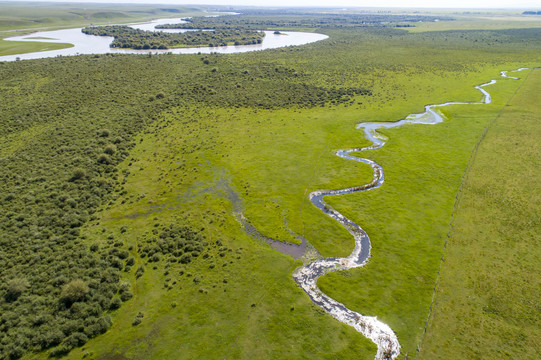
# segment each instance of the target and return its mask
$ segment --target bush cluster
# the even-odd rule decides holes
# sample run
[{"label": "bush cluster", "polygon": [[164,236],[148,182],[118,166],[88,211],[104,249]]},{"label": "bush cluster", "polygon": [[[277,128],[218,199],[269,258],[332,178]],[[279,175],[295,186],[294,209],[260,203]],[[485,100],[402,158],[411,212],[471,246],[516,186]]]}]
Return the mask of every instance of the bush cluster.
[{"label": "bush cluster", "polygon": [[393,24],[406,22],[411,24],[421,22],[429,22],[447,20],[453,20],[449,17],[443,17],[423,15],[381,14],[332,14],[316,13],[309,10],[304,11],[297,9],[283,10],[274,10],[243,9],[243,13],[235,16],[208,17],[200,16],[187,19],[184,23],[160,25],[159,28],[176,29],[224,29],[231,30],[246,29],[259,30],[281,28],[279,29],[290,28],[351,28],[384,27]]},{"label": "bush cluster", "polygon": [[[148,72],[147,65],[125,58],[87,56],[0,64],[0,95],[5,105],[0,115],[0,136],[5,139],[14,134],[27,141],[7,143],[15,150],[0,155],[0,296],[0,358],[18,358],[28,351],[37,351],[59,345],[55,352],[60,354],[107,330],[111,323],[105,312],[119,307],[120,298],[129,299],[130,291],[125,292],[116,297],[121,270],[134,264],[134,258],[125,250],[111,246],[88,245],[80,236],[80,226],[93,219],[100,206],[114,200],[122,191],[116,165],[125,158],[133,145],[132,138],[165,104],[155,101],[140,101],[140,96],[145,98],[160,91],[162,84],[147,84],[147,80],[132,76],[132,71]],[[100,75],[107,73],[107,80]]]},{"label": "bush cluster", "polygon": [[139,251],[141,258],[147,258],[149,262],[157,262],[166,257],[169,262],[178,262],[184,264],[190,263],[192,259],[197,258],[207,245],[208,245],[202,232],[193,229],[189,227],[175,224],[164,227],[158,237],[152,237],[145,240],[145,243]]},{"label": "bush cluster", "polygon": [[242,45],[248,45],[261,43],[265,33],[252,30],[236,30],[226,29],[211,31],[189,31],[181,33],[169,33],[157,31],[146,31],[125,26],[114,25],[110,26],[89,27],[82,29],[82,32],[89,35],[104,36],[112,36],[114,39],[110,46],[114,48],[151,49],[165,49],[182,47],[209,46],[225,46],[229,44]]}]

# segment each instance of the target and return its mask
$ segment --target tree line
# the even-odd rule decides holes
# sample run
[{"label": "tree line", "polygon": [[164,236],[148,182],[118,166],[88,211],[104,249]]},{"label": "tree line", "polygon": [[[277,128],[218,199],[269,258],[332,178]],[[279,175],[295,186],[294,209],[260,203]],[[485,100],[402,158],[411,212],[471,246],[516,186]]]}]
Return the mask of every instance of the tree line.
[{"label": "tree line", "polygon": [[212,47],[232,45],[248,45],[261,43],[265,33],[251,30],[241,30],[223,29],[212,31],[188,31],[181,33],[169,33],[157,31],[146,31],[125,26],[115,26],[109,26],[87,27],[82,29],[82,32],[88,35],[105,36],[112,36],[114,39],[110,46],[113,48],[148,49],[164,49],[184,47],[208,46]]}]

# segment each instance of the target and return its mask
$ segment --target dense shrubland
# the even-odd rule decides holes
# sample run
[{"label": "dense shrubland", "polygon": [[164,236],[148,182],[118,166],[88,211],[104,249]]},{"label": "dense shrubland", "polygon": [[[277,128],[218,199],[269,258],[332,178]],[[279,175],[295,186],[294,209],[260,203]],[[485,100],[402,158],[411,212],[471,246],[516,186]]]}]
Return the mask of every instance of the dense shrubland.
[{"label": "dense shrubland", "polygon": [[114,48],[153,49],[165,49],[183,47],[210,46],[244,45],[260,44],[265,34],[262,32],[247,30],[228,30],[202,31],[189,31],[181,33],[169,33],[157,31],[148,31],[132,28],[128,26],[116,26],[109,26],[89,27],[82,29],[82,32],[89,35],[104,36],[112,36],[114,39],[110,46]]},{"label": "dense shrubland", "polygon": [[431,22],[437,20],[451,20],[450,18],[433,16],[419,15],[365,14],[337,14],[314,13],[299,11],[283,11],[285,10],[273,11],[243,10],[242,14],[233,16],[209,17],[199,16],[185,19],[185,23],[160,25],[156,28],[169,29],[248,29],[257,30],[279,28],[347,28],[372,27],[384,27],[391,26],[398,23],[406,23],[412,26],[417,22]]},{"label": "dense shrubland", "polygon": [[197,258],[207,244],[204,240],[204,236],[200,233],[188,227],[171,224],[170,226],[163,228],[157,237],[148,237],[144,240],[144,244],[139,251],[142,259],[148,257],[149,262],[158,262],[163,256],[167,257],[167,262],[179,262],[187,265],[193,258]]},{"label": "dense shrubland", "polygon": [[[192,223],[159,224],[138,240],[140,246],[129,246],[118,232],[103,226],[98,244],[81,236],[80,228],[88,224],[99,229],[97,212],[125,199],[125,176],[116,165],[129,158],[137,136],[168,109],[219,108],[279,109],[337,105],[350,106],[366,101],[382,106],[408,94],[387,81],[393,77],[446,73],[459,77],[472,72],[488,63],[497,64],[512,60],[531,59],[539,48],[539,30],[523,30],[432,33],[414,35],[388,28],[328,30],[331,39],[315,44],[251,54],[175,56],[171,55],[149,56],[111,55],[58,58],[0,64],[2,111],[0,115],[0,352],[0,358],[17,358],[30,351],[37,351],[55,346],[53,355],[62,355],[111,327],[110,313],[132,298],[133,290],[121,277],[132,279],[174,263],[190,268],[197,259],[204,258],[211,270],[216,264],[204,256],[211,243],[219,258],[230,250],[215,241],[211,242]],[[385,48],[368,44],[386,43],[390,49],[404,47],[407,57],[385,56]],[[194,146],[179,149],[181,158],[189,158],[198,148]],[[141,327],[148,317],[145,313],[132,320]],[[191,125],[204,127],[207,120],[202,116]],[[187,173],[193,170],[181,161],[178,170]],[[525,48],[533,53],[515,51]],[[193,275],[192,283],[201,278]]]}]

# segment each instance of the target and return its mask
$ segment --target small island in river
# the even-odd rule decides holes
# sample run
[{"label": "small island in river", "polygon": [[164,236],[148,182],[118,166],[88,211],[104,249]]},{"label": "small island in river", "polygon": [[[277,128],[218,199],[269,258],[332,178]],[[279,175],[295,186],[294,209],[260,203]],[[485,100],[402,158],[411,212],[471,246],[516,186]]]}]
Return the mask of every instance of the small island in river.
[{"label": "small island in river", "polygon": [[115,38],[109,47],[116,48],[143,49],[166,49],[173,48],[205,46],[214,47],[232,45],[249,45],[261,43],[265,33],[253,30],[239,30],[223,29],[211,31],[189,31],[181,33],[170,33],[155,31],[147,31],[124,26],[115,25],[113,26],[107,26],[87,27],[82,29],[82,32],[89,35],[106,36],[111,36]]}]

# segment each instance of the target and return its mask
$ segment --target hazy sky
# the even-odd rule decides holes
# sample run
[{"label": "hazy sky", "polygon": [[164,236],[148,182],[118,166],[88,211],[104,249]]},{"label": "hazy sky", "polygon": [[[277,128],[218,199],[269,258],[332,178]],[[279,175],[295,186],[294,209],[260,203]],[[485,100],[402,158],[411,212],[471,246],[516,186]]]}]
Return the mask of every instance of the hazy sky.
[{"label": "hazy sky", "polygon": [[[163,4],[203,4],[226,5],[278,6],[303,6],[326,7],[390,7],[451,8],[528,8],[541,10],[541,0],[451,0],[380,0],[376,1],[372,0],[273,0],[158,0],[154,1],[146,0],[71,0],[66,2],[84,2],[107,3],[140,3]],[[44,1],[52,1],[50,0],[41,0]]]}]

